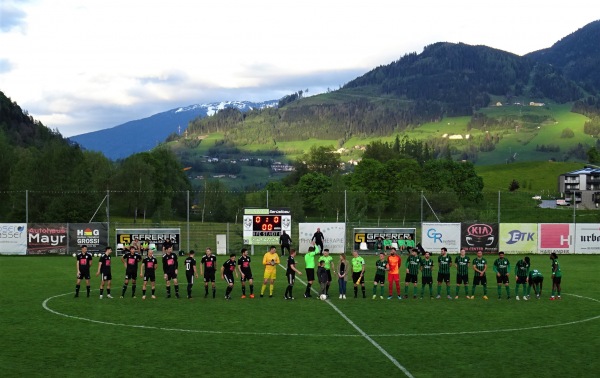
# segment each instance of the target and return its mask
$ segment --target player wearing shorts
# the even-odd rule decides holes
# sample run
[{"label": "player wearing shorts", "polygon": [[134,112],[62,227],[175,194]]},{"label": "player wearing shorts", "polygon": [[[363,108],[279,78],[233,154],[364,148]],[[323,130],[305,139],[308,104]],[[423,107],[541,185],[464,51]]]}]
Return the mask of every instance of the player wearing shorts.
[{"label": "player wearing shorts", "polygon": [[472,267],[475,272],[473,282],[470,299],[474,299],[474,293],[477,285],[481,284],[483,288],[483,299],[486,300],[488,299],[487,294],[487,280],[486,276],[487,266],[487,260],[483,256],[483,252],[478,250],[477,257],[473,260]]},{"label": "player wearing shorts", "polygon": [[354,298],[357,298],[358,290],[358,286],[360,283],[363,298],[366,298],[366,292],[364,282],[365,265],[365,261],[363,257],[359,256],[358,251],[354,250],[352,253],[353,257],[351,261],[352,269],[352,278],[354,286]]},{"label": "player wearing shorts", "polygon": [[452,261],[451,257],[447,255],[447,248],[442,247],[440,256],[438,258],[438,264],[437,287],[437,294],[436,298],[439,299],[441,298],[441,288],[442,282],[446,282],[446,293],[448,299],[452,299],[450,292],[450,269],[452,265]]},{"label": "player wearing shorts", "polygon": [[313,283],[315,279],[315,256],[319,255],[320,251],[319,247],[317,247],[314,241],[311,241],[311,245],[308,250],[304,257],[305,259],[305,269],[306,273],[307,285],[304,295],[305,298],[310,298],[311,296],[310,291]]},{"label": "player wearing shorts", "polygon": [[93,258],[91,253],[87,252],[87,246],[82,244],[81,248],[81,252],[76,255],[76,282],[75,297],[79,297],[80,285],[82,279],[85,279],[86,283],[87,297],[91,296],[90,295],[90,269],[92,262]]},{"label": "player wearing shorts", "polygon": [[433,290],[432,285],[433,281],[432,276],[434,264],[433,260],[430,257],[430,253],[425,251],[425,256],[420,262],[420,268],[422,277],[422,281],[421,294],[420,298],[423,299],[425,287],[427,284],[429,287],[430,298],[433,299]]},{"label": "player wearing shorts", "polygon": [[456,257],[454,262],[457,269],[456,282],[456,286],[455,299],[459,298],[460,285],[463,284],[464,288],[464,292],[468,300],[469,299],[468,288],[469,281],[468,277],[470,258],[466,256],[466,252],[464,248],[460,250],[460,254]]},{"label": "player wearing shorts", "polygon": [[206,248],[205,254],[201,260],[201,275],[203,275],[204,284],[205,292],[205,298],[209,297],[208,296],[208,284],[210,281],[212,288],[212,296],[214,300],[216,296],[215,276],[216,272],[216,256],[212,254],[212,250],[210,248]]},{"label": "player wearing shorts", "polygon": [[[561,299],[561,286],[562,274],[557,254],[553,252],[550,256],[552,263],[551,267],[552,269],[552,294],[550,300]],[[555,298],[555,293],[557,295]]]},{"label": "player wearing shorts", "polygon": [[286,291],[284,295],[284,299],[289,300],[294,300],[293,293],[293,288],[295,281],[295,274],[303,275],[296,267],[295,257],[296,255],[296,249],[291,249],[289,253],[289,258],[288,256],[286,274],[288,285]]},{"label": "player wearing shorts", "polygon": [[265,292],[267,283],[269,283],[269,297],[273,297],[274,283],[276,276],[276,268],[279,263],[280,265],[280,259],[277,253],[275,246],[270,246],[269,251],[266,252],[263,258],[263,264],[265,267],[263,284],[261,288],[260,297],[263,297]]},{"label": "player wearing shorts", "polygon": [[529,285],[527,291],[527,297],[531,296],[530,295],[530,291],[532,287],[533,286],[537,299],[539,299],[541,295],[543,284],[543,278],[544,280],[542,273],[536,269],[529,271],[528,281]]},{"label": "player wearing shorts", "polygon": [[177,276],[178,276],[178,262],[177,255],[172,252],[173,248],[171,246],[166,249],[166,253],[163,255],[162,260],[164,277],[166,284],[167,298],[171,298],[171,279],[174,285],[176,298],[179,299],[179,288]]},{"label": "player wearing shorts", "polygon": [[122,290],[121,298],[124,298],[125,293],[127,289],[130,278],[132,281],[132,298],[136,298],[135,291],[136,293],[136,281],[138,269],[138,264],[142,259],[141,255],[137,252],[134,246],[129,246],[129,252],[124,254],[121,258],[121,260],[123,263],[126,271],[125,276],[125,281]]},{"label": "player wearing shorts", "polygon": [[155,285],[156,277],[155,273],[158,265],[158,261],[154,256],[154,252],[156,251],[156,247],[152,247],[152,248],[148,250],[146,258],[144,258],[140,267],[140,277],[143,277],[142,296],[143,301],[146,299],[147,283],[149,280],[151,283],[151,295],[152,299],[156,299],[155,292]]},{"label": "player wearing shorts", "polygon": [[187,290],[187,298],[192,300],[192,289],[194,282],[194,278],[198,278],[198,274],[196,265],[196,261],[194,257],[195,255],[195,250],[190,250],[188,257],[184,261],[184,265],[186,270]]},{"label": "player wearing shorts", "polygon": [[328,279],[326,285],[326,291],[325,293],[328,297],[328,293],[329,289],[332,279],[332,272],[333,270],[335,274],[335,269],[334,265],[333,258],[334,257],[330,256],[329,249],[324,249],[323,251],[323,255],[320,257],[318,261],[324,261],[324,267],[326,270]]},{"label": "player wearing shorts", "polygon": [[224,262],[221,268],[221,277],[226,281],[227,285],[225,296],[226,301],[232,299],[230,294],[233,289],[234,283],[234,273],[237,277],[238,274],[236,268],[236,253],[231,253],[229,259]]},{"label": "player wearing shorts", "polygon": [[112,247],[106,247],[104,254],[100,258],[98,266],[98,270],[95,276],[101,275],[100,294],[99,298],[102,299],[103,297],[104,286],[106,283],[107,294],[107,298],[113,298],[111,294],[111,282],[112,278],[111,271],[111,259]]},{"label": "player wearing shorts", "polygon": [[385,253],[380,251],[379,256],[379,260],[377,260],[375,264],[376,268],[374,280],[373,293],[372,299],[376,299],[377,295],[377,290],[378,284],[380,287],[380,298],[383,299],[384,292],[385,288],[385,274],[388,269],[388,264],[385,258]]},{"label": "player wearing shorts", "polygon": [[253,289],[254,291],[253,278],[251,268],[251,259],[246,248],[242,248],[241,252],[241,256],[238,261],[238,268],[240,275],[241,279],[242,291],[242,299],[246,298],[246,281],[249,281],[250,298],[254,298]]},{"label": "player wearing shorts", "polygon": [[498,254],[499,257],[494,261],[493,265],[493,269],[496,274],[498,295],[498,299],[501,299],[502,285],[504,285],[506,290],[507,299],[510,299],[509,272],[510,274],[510,262],[504,256],[504,252],[500,251]]},{"label": "player wearing shorts", "polygon": [[400,299],[402,298],[401,293],[399,279],[399,269],[401,265],[402,261],[401,257],[397,254],[396,248],[392,247],[390,253],[387,259],[388,265],[388,284],[389,294],[387,299],[392,299],[393,289],[393,285],[395,282],[397,298]]},{"label": "player wearing shorts", "polygon": [[406,268],[405,282],[404,295],[405,298],[408,298],[408,291],[409,283],[413,283],[413,298],[416,299],[417,297],[417,289],[418,275],[420,270],[421,258],[419,257],[415,248],[412,248],[408,257],[405,264]]},{"label": "player wearing shorts", "polygon": [[527,292],[527,287],[528,279],[530,264],[530,257],[526,256],[520,260],[516,263],[515,272],[516,277],[515,298],[516,300],[520,300],[519,293],[519,286],[522,285],[523,299],[528,301]]}]

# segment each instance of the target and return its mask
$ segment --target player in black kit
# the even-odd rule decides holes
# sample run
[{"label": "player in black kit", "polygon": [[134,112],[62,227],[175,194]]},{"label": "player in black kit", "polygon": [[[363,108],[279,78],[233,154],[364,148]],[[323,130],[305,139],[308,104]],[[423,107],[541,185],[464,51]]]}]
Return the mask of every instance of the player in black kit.
[{"label": "player in black kit", "polygon": [[234,285],[234,272],[237,277],[238,273],[236,269],[236,259],[235,261],[236,254],[231,252],[229,260],[225,261],[221,268],[221,275],[223,279],[227,282],[227,287],[225,295],[225,299],[230,300],[231,296],[230,295]]},{"label": "player in black kit", "polygon": [[112,278],[111,271],[111,259],[112,247],[106,247],[105,252],[100,258],[98,268],[96,275],[97,276],[101,274],[100,294],[99,298],[102,299],[103,297],[104,286],[106,282],[107,290],[107,298],[112,299],[111,292],[111,282]]},{"label": "player in black kit", "polygon": [[201,274],[203,275],[205,290],[205,298],[208,297],[208,282],[211,282],[212,286],[212,290],[213,298],[214,299],[216,295],[215,279],[216,265],[216,256],[212,254],[211,248],[206,248],[206,254],[202,257],[201,262]]},{"label": "player in black kit", "polygon": [[75,297],[79,296],[80,287],[80,283],[82,279],[86,280],[87,297],[91,296],[90,295],[90,268],[92,261],[92,254],[87,252],[87,246],[82,244],[81,248],[81,252],[76,255],[76,262],[77,276]]},{"label": "player in black kit", "polygon": [[135,294],[136,290],[136,282],[138,266],[138,262],[142,260],[141,255],[136,251],[134,246],[130,246],[129,252],[124,254],[121,259],[126,269],[125,280],[122,290],[121,298],[123,298],[125,294],[130,278],[132,281],[132,298],[136,298]]},{"label": "player in black kit", "polygon": [[171,298],[171,280],[173,280],[175,291],[175,295],[179,300],[179,287],[177,278],[178,272],[178,266],[177,255],[172,252],[172,246],[166,250],[166,252],[162,258],[163,266],[164,278],[166,282],[167,298]]},{"label": "player in black kit", "polygon": [[319,247],[319,251],[323,251],[324,250],[323,246],[324,236],[319,227],[313,235],[311,239],[312,242],[313,240],[318,247]]},{"label": "player in black kit", "polygon": [[185,260],[184,263],[186,271],[187,287],[187,298],[192,300],[192,289],[194,282],[194,277],[198,279],[198,275],[196,265],[196,261],[194,257],[195,253],[195,250],[190,250],[189,255]]},{"label": "player in black kit", "polygon": [[250,291],[250,298],[254,298],[253,290],[254,288],[253,282],[253,278],[250,264],[251,260],[250,256],[248,256],[248,250],[244,248],[241,251],[241,256],[238,261],[238,268],[241,276],[242,292],[242,299],[246,297],[246,288],[245,284],[248,280]]},{"label": "player in black kit", "polygon": [[291,248],[287,262],[287,268],[286,273],[288,284],[284,297],[284,299],[288,300],[293,300],[294,298],[292,293],[293,287],[295,280],[295,274],[303,275],[295,266],[296,264],[295,260],[296,250]]},{"label": "player in black kit", "polygon": [[279,239],[279,243],[281,247],[281,253],[283,257],[285,254],[285,250],[287,249],[289,255],[290,251],[290,246],[292,242],[291,238],[290,237],[286,232],[287,231],[283,231]]},{"label": "player in black kit", "polygon": [[157,260],[153,255],[156,250],[156,246],[152,248],[147,251],[147,257],[143,261],[140,268],[140,277],[143,277],[143,289],[142,287],[143,294],[142,299],[146,299],[146,294],[147,282],[151,281],[152,299],[156,299],[155,292],[155,272],[157,268],[158,264]]}]

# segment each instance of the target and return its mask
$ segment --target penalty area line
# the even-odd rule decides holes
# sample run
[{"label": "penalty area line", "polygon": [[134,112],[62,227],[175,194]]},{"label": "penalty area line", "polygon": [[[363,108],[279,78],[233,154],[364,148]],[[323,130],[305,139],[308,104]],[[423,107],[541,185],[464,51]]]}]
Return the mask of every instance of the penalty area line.
[{"label": "penalty area line", "polygon": [[[400,370],[409,378],[414,378],[414,376],[402,365],[389,353],[349,318],[337,307],[331,301],[327,300],[326,303],[335,311],[349,324],[364,338],[370,343],[385,356]],[[299,278],[297,278],[298,281],[307,286],[309,285],[306,282]],[[281,264],[278,265],[285,270],[287,269]],[[319,293],[313,288],[310,289],[317,294]]]}]

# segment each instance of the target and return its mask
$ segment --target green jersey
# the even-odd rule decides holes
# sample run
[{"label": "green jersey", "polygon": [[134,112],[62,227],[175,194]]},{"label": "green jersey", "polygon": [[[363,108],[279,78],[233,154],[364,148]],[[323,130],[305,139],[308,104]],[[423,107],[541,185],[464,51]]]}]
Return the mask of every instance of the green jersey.
[{"label": "green jersey", "polygon": [[470,274],[468,273],[470,258],[467,256],[461,257],[460,255],[455,258],[455,264],[457,268],[457,275],[461,275],[462,276]]},{"label": "green jersey", "polygon": [[507,258],[499,258],[495,260],[493,264],[493,268],[494,272],[499,273],[501,274],[499,275],[508,275],[510,270],[510,264]]},{"label": "green jersey", "polygon": [[363,267],[365,264],[365,260],[360,256],[356,257],[353,257],[351,261],[352,265],[353,272],[361,272]]},{"label": "green jersey", "polygon": [[486,259],[482,257],[481,259],[479,258],[475,258],[473,261],[473,267],[477,269],[477,271],[482,271],[486,268],[487,264],[487,263]]},{"label": "green jersey", "polygon": [[422,277],[432,277],[433,266],[434,266],[433,260],[424,258],[420,261],[422,273]]},{"label": "green jersey", "polygon": [[375,266],[376,264],[376,275],[385,277],[385,274],[387,266],[387,262],[386,260],[380,261],[382,260],[377,260]]},{"label": "green jersey", "polygon": [[529,269],[530,265],[525,262],[525,261],[521,259],[516,264],[515,272],[518,277],[527,277],[529,273]]},{"label": "green jersey", "polygon": [[384,249],[386,247],[391,247],[392,245],[392,241],[388,239],[384,239],[383,242]]},{"label": "green jersey", "polygon": [[530,281],[534,279],[535,278],[543,278],[543,276],[541,272],[536,269],[529,271],[529,277]]},{"label": "green jersey", "polygon": [[333,257],[331,256],[321,256],[318,261],[319,261],[319,264],[322,261],[324,261],[324,267],[326,270],[330,270],[332,261],[333,261]]},{"label": "green jersey", "polygon": [[405,247],[406,247],[406,243],[404,239],[399,239],[397,242],[399,248],[402,249]]},{"label": "green jersey", "polygon": [[420,260],[421,260],[419,256],[416,256],[410,255],[407,259],[405,264],[407,269],[408,269],[408,273],[416,276],[419,274],[420,264]]},{"label": "green jersey", "polygon": [[305,259],[306,269],[314,269],[315,267],[315,262],[314,257],[318,255],[319,255],[320,251],[318,246],[315,246],[315,251],[306,253],[305,255]]},{"label": "green jersey", "polygon": [[553,261],[552,259],[552,274],[556,277],[562,277],[562,275],[558,259],[554,259]]},{"label": "green jersey", "polygon": [[405,239],[405,244],[407,248],[414,248],[415,246],[415,241],[411,239],[407,239],[406,241]]},{"label": "green jersey", "polygon": [[449,274],[450,272],[450,267],[452,264],[452,260],[450,256],[448,255],[444,256],[440,255],[438,258],[438,264],[439,268],[438,272],[444,274]]}]

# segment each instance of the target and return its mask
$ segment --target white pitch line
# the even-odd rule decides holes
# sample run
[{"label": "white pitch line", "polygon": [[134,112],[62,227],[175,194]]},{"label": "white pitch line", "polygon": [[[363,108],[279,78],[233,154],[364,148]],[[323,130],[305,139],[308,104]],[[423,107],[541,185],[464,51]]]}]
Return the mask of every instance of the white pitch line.
[{"label": "white pitch line", "polygon": [[[337,307],[331,301],[327,300],[326,303],[328,304],[345,320],[364,338],[368,341],[385,356],[398,368],[409,378],[414,378],[414,376],[402,365],[390,354],[350,319]],[[297,280],[306,285],[308,284],[298,277]],[[287,269],[281,264],[278,265],[285,270]],[[311,288],[314,292],[318,294],[318,292],[313,288]]]}]

